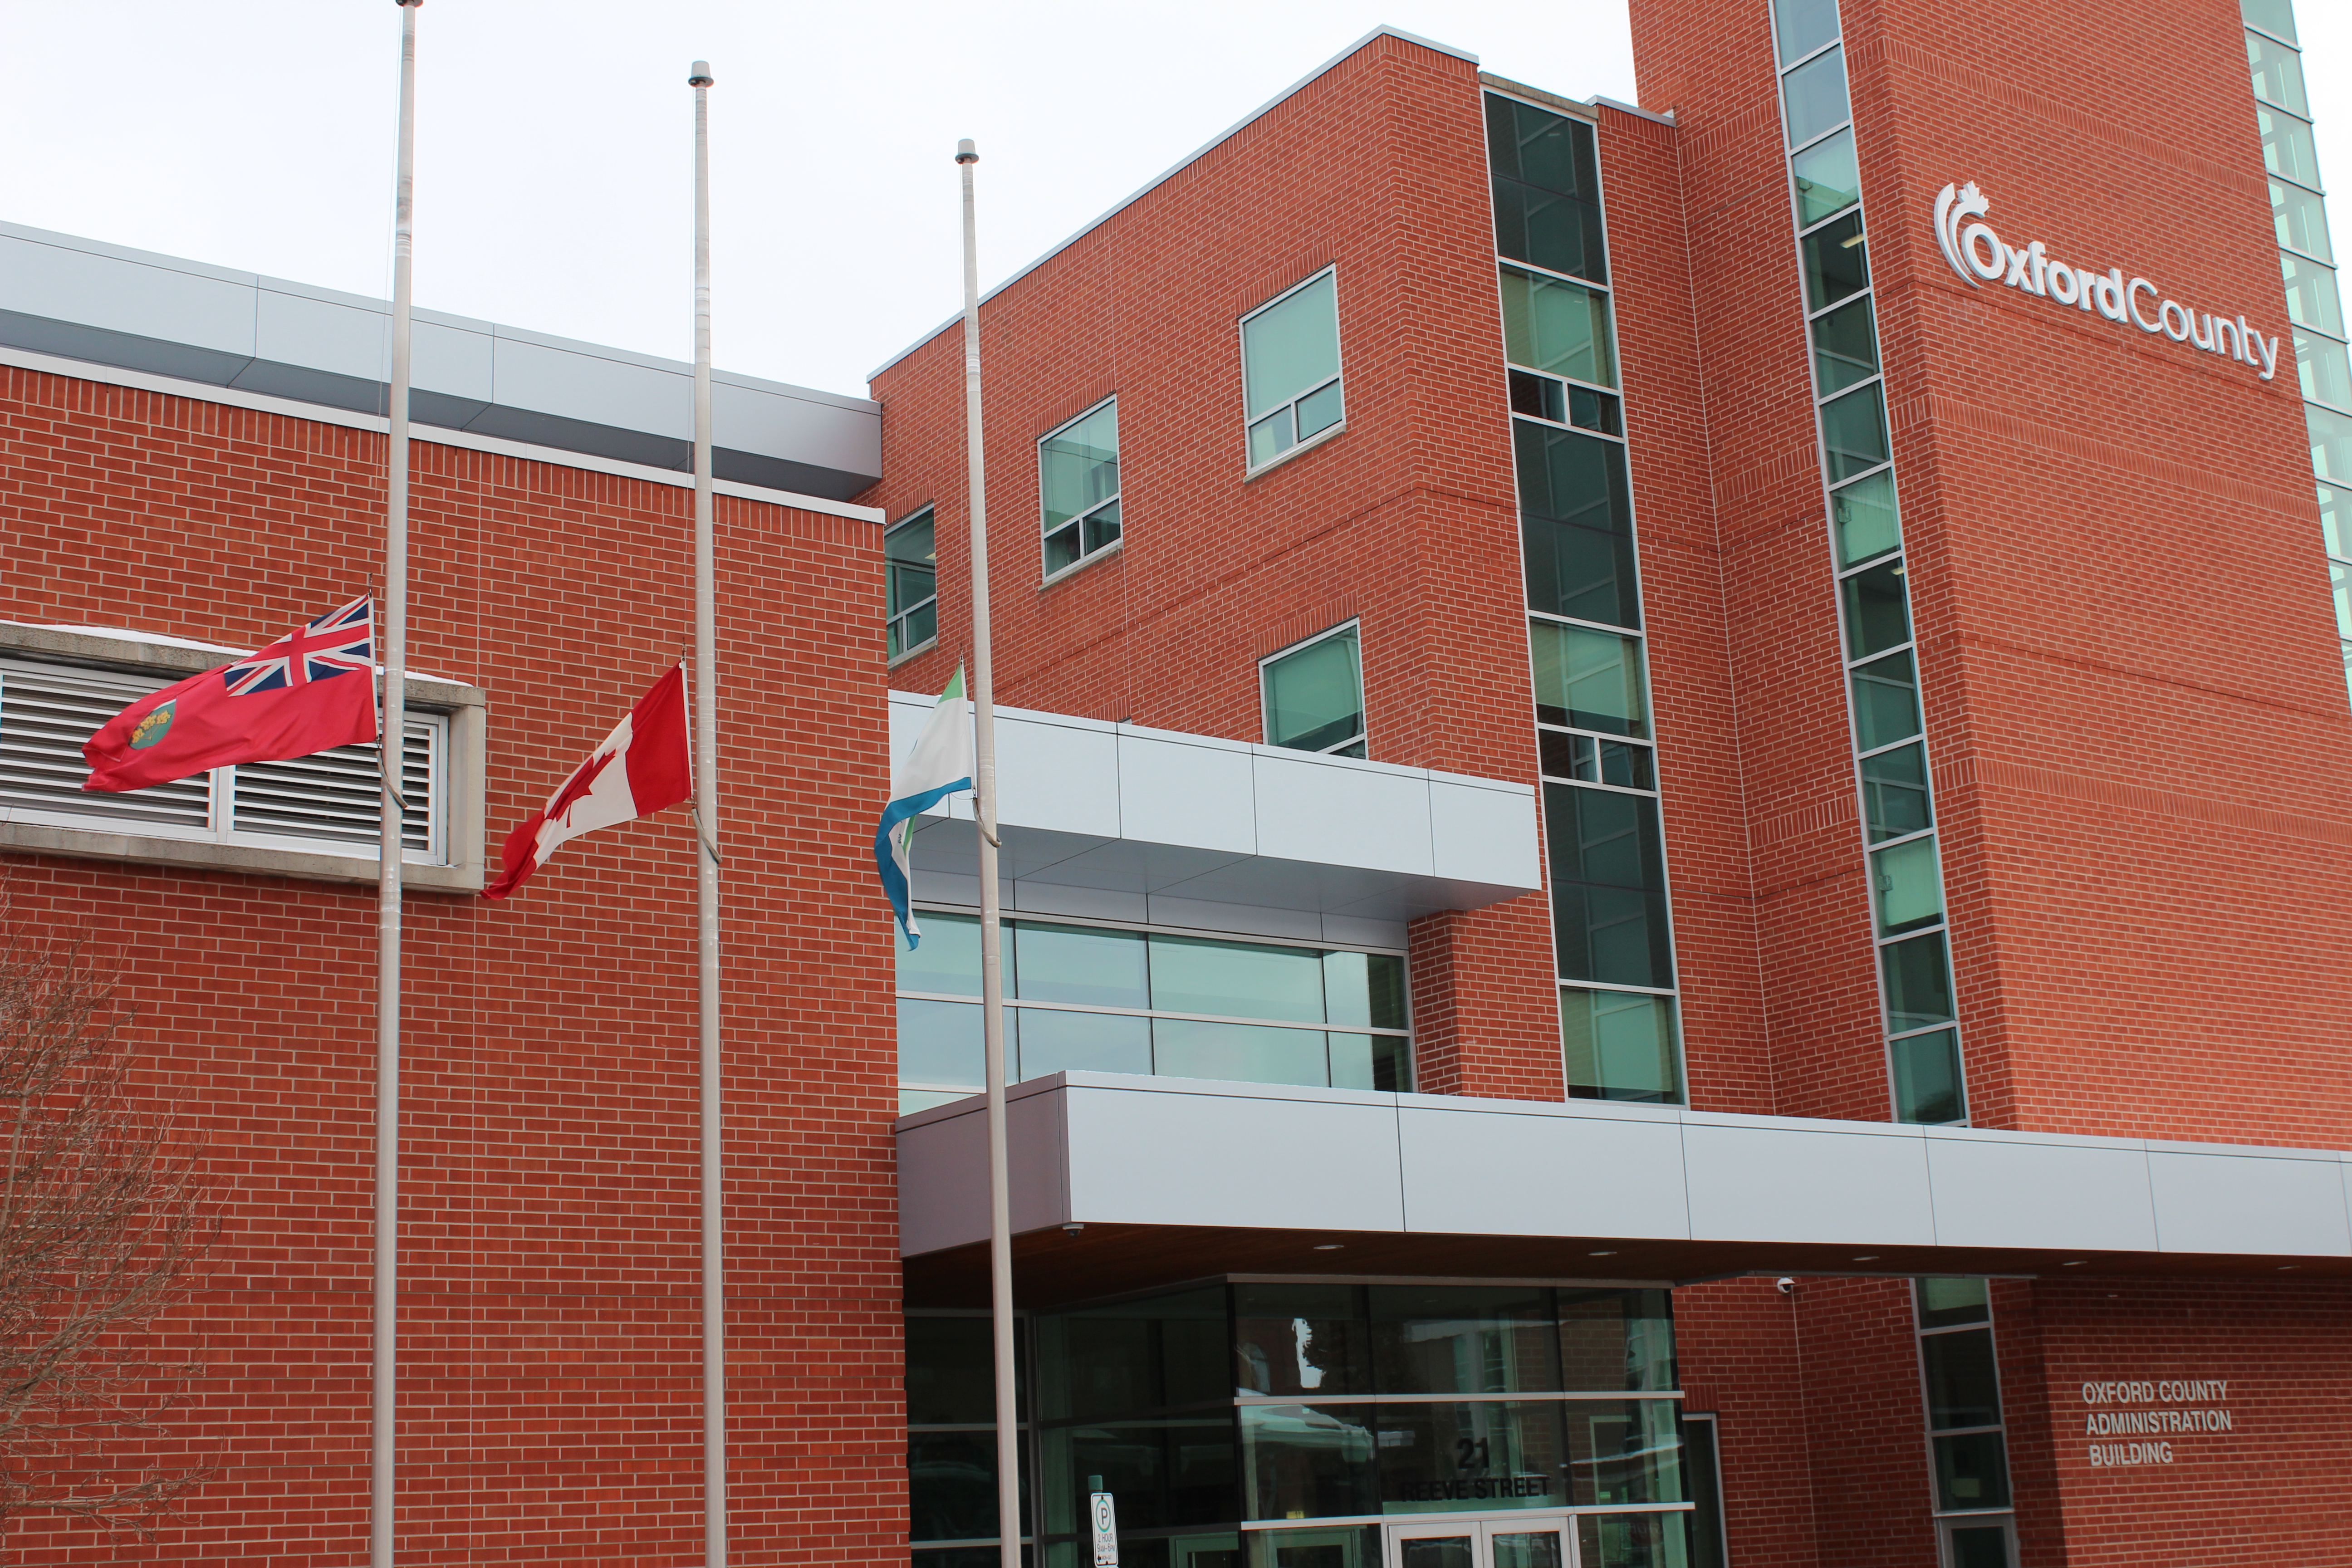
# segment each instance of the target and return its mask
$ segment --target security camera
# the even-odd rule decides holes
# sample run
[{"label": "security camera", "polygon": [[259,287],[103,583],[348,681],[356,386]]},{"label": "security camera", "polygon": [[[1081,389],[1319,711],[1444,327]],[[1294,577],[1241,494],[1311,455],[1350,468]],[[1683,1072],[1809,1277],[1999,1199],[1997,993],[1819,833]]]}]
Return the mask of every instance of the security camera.
[{"label": "security camera", "polygon": [[1795,1279],[1789,1277],[1780,1277],[1776,1281],[1776,1289],[1784,1295],[1792,1295],[1796,1286]]}]

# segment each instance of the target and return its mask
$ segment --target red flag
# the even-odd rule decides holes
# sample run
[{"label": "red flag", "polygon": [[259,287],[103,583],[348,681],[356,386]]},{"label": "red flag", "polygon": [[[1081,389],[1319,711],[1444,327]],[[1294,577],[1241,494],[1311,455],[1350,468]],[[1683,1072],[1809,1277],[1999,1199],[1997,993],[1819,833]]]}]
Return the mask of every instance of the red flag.
[{"label": "red flag", "polygon": [[236,663],[184,679],[133,702],[98,731],[81,748],[91,771],[83,789],[121,793],[175,780],[230,763],[295,759],[347,744],[373,741],[377,734],[371,599],[363,595]]},{"label": "red flag", "polygon": [[532,875],[562,842],[588,831],[648,815],[690,798],[692,790],[684,666],[682,662],[657,680],[604,742],[564,781],[541,809],[515,828],[503,842],[501,876],[482,892],[485,898],[504,899]]}]

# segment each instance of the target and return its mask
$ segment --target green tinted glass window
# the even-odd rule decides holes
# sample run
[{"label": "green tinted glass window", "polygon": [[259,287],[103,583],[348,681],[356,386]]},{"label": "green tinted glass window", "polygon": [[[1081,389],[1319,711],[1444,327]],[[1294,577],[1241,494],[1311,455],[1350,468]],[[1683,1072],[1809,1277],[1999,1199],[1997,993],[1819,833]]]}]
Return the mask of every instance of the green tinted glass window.
[{"label": "green tinted glass window", "polygon": [[1045,571],[1049,576],[1119,538],[1118,501],[1119,472],[1117,405],[1115,402],[1106,404],[1040,441]]},{"label": "green tinted glass window", "polygon": [[919,946],[898,952],[897,988],[901,991],[977,996],[981,994],[979,922],[974,917],[925,910],[919,916],[923,938]]},{"label": "green tinted glass window", "polygon": [[[1380,1407],[1363,1405],[1322,1405],[1301,1404],[1244,1405],[1239,1411],[1245,1518],[1278,1520],[1380,1513],[1381,1506],[1376,1463]],[[1250,1537],[1263,1563],[1316,1568],[1325,1563],[1367,1568],[1379,1560],[1376,1531],[1317,1531],[1296,1537],[1289,1531]],[[1369,1536],[1372,1556],[1360,1556],[1361,1543]]]},{"label": "green tinted glass window", "polygon": [[1529,623],[1537,717],[1543,722],[1639,737],[1647,736],[1646,696],[1638,638],[1547,621]]},{"label": "green tinted glass window", "polygon": [[1154,934],[1149,938],[1152,1005],[1157,1010],[1231,1017],[1322,1022],[1324,1018],[1322,959],[1317,950]]},{"label": "green tinted glass window", "polygon": [[1040,1315],[1037,1321],[1040,1415],[1050,1421],[1230,1399],[1232,1349],[1224,1289],[1214,1287],[1104,1306]]},{"label": "green tinted glass window", "polygon": [[1370,1342],[1361,1287],[1351,1285],[1244,1283],[1234,1286],[1236,1342],[1236,1383],[1243,1392],[1264,1394],[1349,1395],[1370,1393]]},{"label": "green tinted glass window", "polygon": [[2307,119],[2311,112],[2299,54],[2295,48],[2250,30],[2245,35],[2246,51],[2254,96],[2262,102]]},{"label": "green tinted glass window", "polygon": [[1538,1287],[1465,1288],[1462,1287],[1372,1286],[1368,1290],[1375,1390],[1382,1394],[1511,1393],[1559,1391],[1558,1342],[1550,1291]]},{"label": "green tinted glass window", "polygon": [[1364,715],[1358,629],[1350,626],[1266,661],[1262,669],[1266,743],[1313,752],[1342,752],[1361,757]]},{"label": "green tinted glass window", "polygon": [[1589,124],[1490,93],[1486,101],[1498,253],[1549,269],[1606,283],[1607,278],[1599,195],[1599,177],[1593,132]]},{"label": "green tinted glass window", "polygon": [[2342,310],[2335,268],[2284,250],[2280,258],[2289,316],[2295,325],[2315,329],[2340,338],[2345,335]]},{"label": "green tinted glass window", "polygon": [[1616,376],[1606,297],[1595,290],[1506,265],[1499,268],[1507,353],[1510,363],[1574,379],[1614,387]]},{"label": "green tinted glass window", "polygon": [[1800,227],[1808,227],[1857,203],[1861,199],[1853,131],[1850,128],[1820,142],[1794,155],[1790,160]]},{"label": "green tinted glass window", "polygon": [[2333,260],[2324,201],[2317,194],[2275,178],[2268,182],[2278,243],[2326,261]]},{"label": "green tinted glass window", "polygon": [[2241,0],[2242,18],[2247,26],[2261,28],[2291,43],[2298,42],[2292,0]]},{"label": "green tinted glass window", "polygon": [[1866,298],[1819,317],[1811,323],[1818,395],[1826,397],[1878,374],[1879,364],[1871,303]]},{"label": "green tinted glass window", "polygon": [[1523,553],[1530,609],[1637,628],[1641,622],[1625,453],[1622,444],[1521,420],[1512,421],[1521,510]]},{"label": "green tinted glass window", "polygon": [[2352,493],[2324,482],[2316,486],[2316,498],[2322,522],[2325,546],[2329,554],[2340,557],[2352,557]]},{"label": "green tinted glass window", "polygon": [[1832,485],[1888,461],[1891,457],[1881,384],[1872,383],[1822,405],[1821,412],[1825,463]]},{"label": "green tinted glass window", "polygon": [[1774,0],[1773,10],[1780,63],[1785,67],[1837,38],[1840,31],[1837,0]]},{"label": "green tinted glass window", "polygon": [[1396,954],[1371,954],[1334,951],[1322,955],[1328,1021],[1333,1024],[1399,1028],[1405,1027],[1406,1011],[1404,960]]},{"label": "green tinted glass window", "polygon": [[2315,151],[2315,142],[2310,121],[2262,104],[2256,110],[2265,164],[2269,172],[2315,189],[2322,187]]},{"label": "green tinted glass window", "polygon": [[1965,1113],[1957,1033],[1950,1028],[1901,1037],[1889,1043],[1897,1121],[1917,1124],[1949,1124],[1964,1121]]},{"label": "green tinted glass window", "polygon": [[1152,1020],[1154,1068],[1159,1075],[1224,1081],[1328,1086],[1329,1076],[1327,1041],[1322,1032],[1265,1026],[1159,1018]]},{"label": "green tinted glass window", "polygon": [[1991,1330],[1988,1328],[1927,1335],[1920,1341],[1926,1377],[1928,1425],[1937,1430],[2000,1425],[2001,1418]]},{"label": "green tinted glass window", "polygon": [[1660,1103],[1683,1102],[1674,999],[1638,993],[1589,991],[1570,988],[1561,993],[1562,1030],[1568,1087],[1570,1097]]},{"label": "green tinted glass window", "polygon": [[1916,742],[1869,755],[1861,763],[1866,828],[1873,843],[1918,831],[1933,825],[1924,746]]},{"label": "green tinted glass window", "polygon": [[901,998],[898,1003],[899,1076],[901,1082],[945,1089],[976,1088],[983,1082],[982,1008],[975,1003],[950,1003]]},{"label": "green tinted glass window", "polygon": [[1894,473],[1890,469],[1853,481],[1832,492],[1830,504],[1837,542],[1838,565],[1842,568],[1856,565],[1899,547],[1901,536]]},{"label": "green tinted glass window", "polygon": [[1957,1278],[1942,1277],[1917,1279],[1916,1300],[1919,1327],[1935,1328],[1990,1321],[1988,1280],[1979,1278]]},{"label": "green tinted glass window", "polygon": [[2315,474],[2320,480],[2341,484],[2352,476],[2352,416],[2313,405],[2305,409]]},{"label": "green tinted glass window", "polygon": [[1013,1078],[1018,1081],[1070,1070],[1149,1075],[1154,1070],[1150,1020],[1142,1017],[1021,1007],[1008,1011],[1008,1048],[1017,1065]]},{"label": "green tinted glass window", "polygon": [[2303,396],[2352,409],[2352,363],[2344,342],[2304,329],[2294,330],[2294,350]]},{"label": "green tinted glass window", "polygon": [[1845,576],[1841,584],[1849,658],[1863,659],[1911,640],[1912,631],[1908,612],[1905,561],[1899,556]]},{"label": "green tinted glass window", "polygon": [[1953,1021],[1954,1012],[1945,934],[1937,931],[1887,944],[1880,950],[1890,1029],[1899,1032]]},{"label": "green tinted glass window", "polygon": [[1891,936],[1941,921],[1944,912],[1935,837],[1931,835],[1911,839],[1873,852],[1870,858],[1874,898],[1880,936]]},{"label": "green tinted glass window", "polygon": [[1011,949],[1013,994],[1022,999],[1141,1009],[1150,1006],[1145,940],[1137,932],[1023,921],[1013,924]]},{"label": "green tinted glass window", "polygon": [[1812,232],[1801,243],[1808,310],[1818,310],[1846,298],[1868,285],[1869,276],[1861,214],[1855,213]]},{"label": "green tinted glass window", "polygon": [[1788,142],[1791,148],[1800,147],[1849,119],[1846,75],[1843,48],[1832,48],[1784,75],[1782,81]]},{"label": "green tinted glass window", "polygon": [[1669,990],[1674,984],[1656,801],[1653,797],[1549,784],[1543,785],[1547,845],[1552,884],[1557,962],[1563,980]]},{"label": "green tinted glass window", "polygon": [[1856,668],[1853,673],[1853,704],[1859,750],[1871,751],[1919,734],[1921,726],[1916,671],[1911,654],[1904,651]]},{"label": "green tinted glass window", "polygon": [[1561,1290],[1558,1293],[1564,1385],[1570,1391],[1664,1391],[1679,1387],[1670,1291],[1655,1289]]},{"label": "green tinted glass window", "polygon": [[1259,466],[1339,421],[1341,407],[1335,274],[1326,272],[1243,321],[1243,352],[1248,425],[1248,462]]},{"label": "green tinted glass window", "polygon": [[1940,1507],[1956,1510],[2007,1507],[2010,1496],[2002,1436],[1998,1431],[1935,1437],[1934,1444]]},{"label": "green tinted glass window", "polygon": [[935,640],[937,634],[937,576],[934,514],[928,509],[890,530],[885,536],[887,645],[888,657],[895,658]]}]

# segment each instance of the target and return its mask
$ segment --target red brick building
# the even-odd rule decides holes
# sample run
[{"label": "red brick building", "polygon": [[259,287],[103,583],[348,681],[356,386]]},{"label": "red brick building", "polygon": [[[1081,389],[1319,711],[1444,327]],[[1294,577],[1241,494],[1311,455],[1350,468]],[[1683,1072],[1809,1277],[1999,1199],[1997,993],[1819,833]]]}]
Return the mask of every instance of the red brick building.
[{"label": "red brick building", "polygon": [[[2046,7],[1859,0],[1642,4],[1633,10],[1643,107],[1568,101],[1429,41],[1376,32],[1002,286],[982,306],[1014,1058],[1015,1218],[1032,1558],[1075,1564],[1088,1477],[1118,1498],[1123,1562],[1173,1568],[2352,1563],[2336,1490],[2352,1274],[2345,1060],[2351,713],[2327,599],[2352,395],[2288,6],[2178,0],[2134,13],[2122,52]],[[675,366],[451,322],[419,464],[417,763],[446,788],[415,875],[403,1556],[446,1563],[698,1560],[686,830],[661,819],[576,843],[515,903],[477,902],[484,822],[503,832],[675,650],[687,607]],[[9,312],[0,822],[18,910],[84,919],[131,969],[159,1076],[182,1090],[232,1200],[222,1268],[184,1323],[211,1367],[169,1439],[224,1466],[155,1544],[26,1532],[27,1561],[359,1562],[364,1552],[369,860],[243,821],[246,784],[215,780],[212,837],[74,821],[28,784],[24,693],[195,668],[251,646],[344,594],[382,483],[373,359],[330,363],[326,296],[259,279],[247,340],[218,340],[193,283],[109,283],[108,266],[207,271],[16,230]],[[743,380],[720,426],[727,725],[735,1560],[973,1568],[998,1560],[984,1326],[969,810],[926,817],[913,856],[926,938],[890,978],[866,847],[887,763],[968,647],[961,332],[944,328],[875,373],[875,405]]]}]

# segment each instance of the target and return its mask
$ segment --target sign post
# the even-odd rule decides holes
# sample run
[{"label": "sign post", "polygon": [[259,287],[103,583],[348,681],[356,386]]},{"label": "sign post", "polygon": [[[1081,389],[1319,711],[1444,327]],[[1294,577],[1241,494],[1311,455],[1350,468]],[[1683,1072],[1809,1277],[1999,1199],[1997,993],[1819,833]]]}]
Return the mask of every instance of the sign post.
[{"label": "sign post", "polygon": [[1104,1489],[1101,1476],[1091,1476],[1089,1479],[1089,1516],[1091,1523],[1093,1546],[1092,1568],[1118,1568],[1118,1552],[1113,1496]]}]

